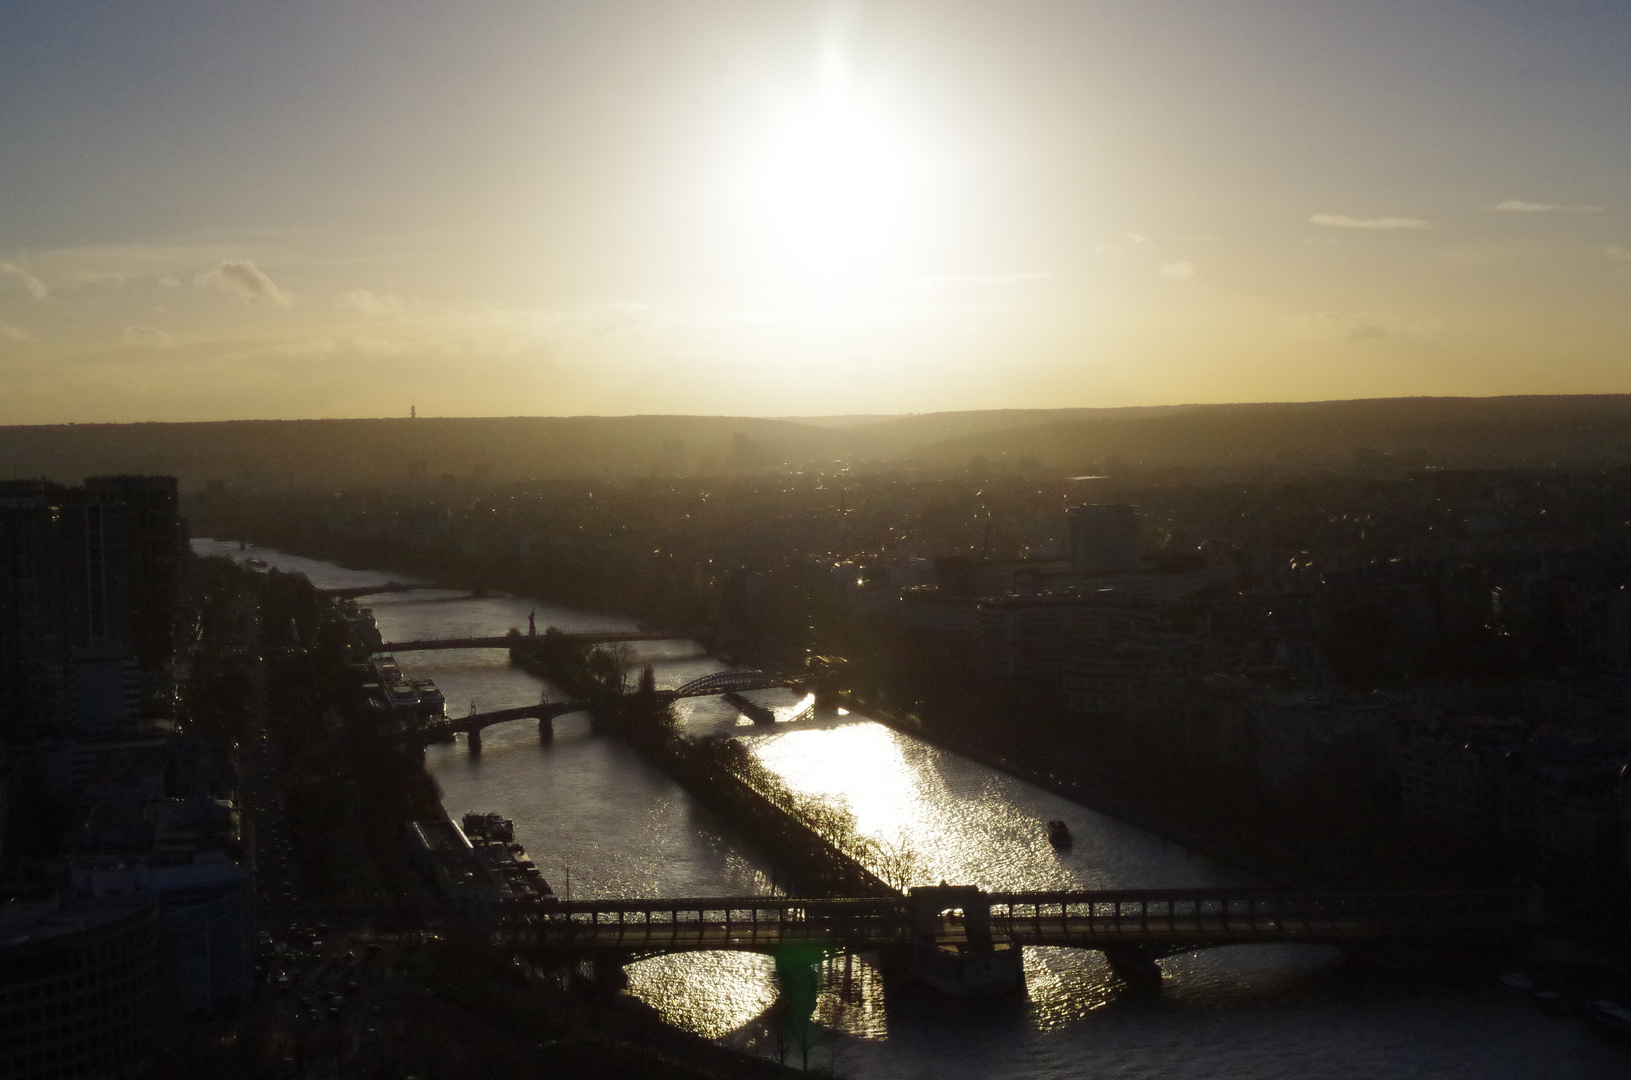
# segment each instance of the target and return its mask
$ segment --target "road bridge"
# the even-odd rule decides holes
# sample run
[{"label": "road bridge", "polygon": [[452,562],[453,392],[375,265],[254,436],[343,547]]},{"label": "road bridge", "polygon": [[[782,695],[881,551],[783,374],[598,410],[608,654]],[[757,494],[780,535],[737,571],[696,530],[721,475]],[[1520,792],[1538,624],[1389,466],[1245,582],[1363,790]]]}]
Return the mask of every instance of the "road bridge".
[{"label": "road bridge", "polygon": [[[438,639],[421,639],[402,641],[384,642],[374,651],[386,653],[491,648],[508,650],[515,642],[518,636],[511,634],[496,636],[478,636]],[[688,635],[676,632],[647,631],[564,632],[560,636],[568,641],[591,645],[658,640],[689,640]]]},{"label": "road bridge", "polygon": [[[590,709],[597,703],[593,700],[551,702],[546,699],[536,704],[482,712],[473,712],[464,717],[440,721],[419,730],[426,736],[456,733],[466,733],[471,753],[480,753],[482,731],[491,726],[523,719],[538,720],[541,734],[547,733],[556,717]],[[802,682],[788,677],[759,671],[729,671],[716,673],[693,680],[677,688],[654,691],[654,699],[666,704],[682,698],[717,695],[748,690],[778,688],[798,688]]]},{"label": "road bridge", "polygon": [[1245,889],[1120,890],[987,893],[973,886],[917,888],[900,898],[796,899],[758,896],[654,900],[622,899],[564,902],[504,921],[494,932],[495,944],[618,963],[669,953],[718,950],[776,952],[796,945],[834,952],[911,951],[916,947],[959,956],[1044,945],[1104,951],[1118,972],[1133,981],[1159,978],[1158,959],[1191,951],[1239,944],[1298,943],[1351,947],[1386,944],[1422,947],[1508,943],[1533,934],[1545,924],[1541,895],[1525,890],[1392,891]]}]

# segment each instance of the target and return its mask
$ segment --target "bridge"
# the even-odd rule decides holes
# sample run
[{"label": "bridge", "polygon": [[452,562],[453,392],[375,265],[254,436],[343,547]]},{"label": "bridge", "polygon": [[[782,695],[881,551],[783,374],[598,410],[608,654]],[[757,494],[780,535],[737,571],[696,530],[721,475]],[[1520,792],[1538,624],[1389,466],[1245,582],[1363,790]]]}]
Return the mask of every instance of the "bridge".
[{"label": "bridge", "polygon": [[[540,733],[547,733],[556,717],[592,708],[597,702],[590,700],[552,702],[545,700],[536,704],[482,712],[473,712],[464,717],[454,718],[429,726],[424,733],[465,733],[468,737],[468,748],[474,754],[481,750],[481,733],[486,727],[523,719],[533,719],[539,721]],[[704,676],[672,689],[654,691],[655,700],[666,703],[684,698],[715,695],[760,689],[799,687],[800,680],[759,671],[725,671]]]},{"label": "bridge", "polygon": [[1117,972],[1132,982],[1160,978],[1154,961],[1186,952],[1230,945],[1292,942],[1347,947],[1381,944],[1427,946],[1506,943],[1534,934],[1545,922],[1541,895],[1525,890],[1406,891],[1214,889],[1022,892],[985,892],[969,885],[914,888],[907,897],[878,899],[736,897],[653,900],[622,899],[562,902],[505,920],[494,931],[495,945],[539,949],[615,965],[667,953],[726,950],[778,953],[790,947],[836,952],[930,953],[952,958],[1007,953],[1017,974],[1020,950],[1028,944],[1104,951]]},{"label": "bridge", "polygon": [[[482,636],[385,642],[373,651],[386,653],[491,648],[508,650],[517,639],[516,635],[508,634],[499,636]],[[690,635],[676,632],[646,631],[565,632],[560,636],[568,641],[592,645],[655,640],[689,640]]]}]

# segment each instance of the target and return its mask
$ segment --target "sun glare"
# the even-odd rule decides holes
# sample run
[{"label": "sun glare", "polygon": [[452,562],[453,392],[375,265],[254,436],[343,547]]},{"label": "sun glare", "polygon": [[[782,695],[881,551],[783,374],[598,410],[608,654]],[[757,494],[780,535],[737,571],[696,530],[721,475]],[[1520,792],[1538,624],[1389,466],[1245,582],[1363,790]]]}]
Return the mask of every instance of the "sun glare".
[{"label": "sun glare", "polygon": [[798,269],[828,278],[854,277],[884,269],[899,253],[906,236],[911,190],[911,169],[898,139],[892,137],[880,115],[866,110],[839,89],[828,91],[815,109],[788,119],[772,142],[754,178],[754,197],[768,238],[776,252]]}]

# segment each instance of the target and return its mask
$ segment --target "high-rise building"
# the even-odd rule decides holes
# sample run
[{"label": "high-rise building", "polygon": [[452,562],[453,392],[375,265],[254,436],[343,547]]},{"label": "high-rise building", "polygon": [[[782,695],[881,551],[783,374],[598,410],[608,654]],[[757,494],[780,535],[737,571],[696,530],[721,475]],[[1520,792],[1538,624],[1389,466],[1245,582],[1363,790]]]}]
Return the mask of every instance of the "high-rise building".
[{"label": "high-rise building", "polygon": [[7,688],[8,705],[0,711],[0,739],[17,742],[69,733],[93,735],[118,731],[140,720],[143,690],[162,693],[169,687],[182,560],[183,529],[177,511],[175,479],[166,477],[110,477],[93,479],[80,489],[38,481],[0,482],[0,684]]},{"label": "high-rise building", "polygon": [[63,573],[61,507],[62,487],[41,482],[0,482],[0,685],[7,687],[7,705],[0,713],[0,738],[14,743],[60,733],[66,725],[66,664],[68,652]]},{"label": "high-rise building", "polygon": [[85,484],[88,499],[116,516],[122,549],[124,602],[128,610],[126,636],[117,679],[113,667],[102,666],[102,684],[109,693],[117,682],[128,699],[135,694],[137,708],[166,701],[174,695],[173,667],[183,568],[187,542],[185,524],[180,516],[177,478],[168,476],[111,476],[88,478]]}]

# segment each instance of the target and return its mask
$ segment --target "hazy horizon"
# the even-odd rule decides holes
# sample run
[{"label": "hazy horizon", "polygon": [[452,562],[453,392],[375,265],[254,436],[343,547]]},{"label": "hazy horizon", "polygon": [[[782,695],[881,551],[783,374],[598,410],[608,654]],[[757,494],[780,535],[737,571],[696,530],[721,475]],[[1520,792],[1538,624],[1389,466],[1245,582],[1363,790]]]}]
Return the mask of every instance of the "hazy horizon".
[{"label": "hazy horizon", "polygon": [[1548,5],[1159,0],[1144,4],[689,0],[580,3],[214,5],[186,0],[131,6],[94,2],[0,9],[0,407],[3,424],[406,416],[706,415],[843,417],[964,410],[1631,392],[1631,79],[1631,7],[1595,0]]}]

